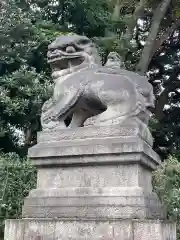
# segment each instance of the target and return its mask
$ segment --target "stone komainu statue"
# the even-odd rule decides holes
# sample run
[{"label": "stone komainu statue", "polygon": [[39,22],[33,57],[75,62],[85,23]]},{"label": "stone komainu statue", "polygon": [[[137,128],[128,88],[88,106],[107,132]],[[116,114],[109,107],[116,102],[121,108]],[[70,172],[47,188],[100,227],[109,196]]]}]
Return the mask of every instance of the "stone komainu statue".
[{"label": "stone komainu statue", "polygon": [[118,53],[110,53],[106,65],[102,66],[97,50],[91,40],[84,36],[74,35],[68,36],[61,36],[49,45],[47,57],[52,70],[52,77],[54,80],[54,90],[52,98],[47,101],[43,106],[42,111],[41,121],[43,129],[66,128],[65,121],[68,117],[72,118],[71,122],[68,127],[80,127],[90,125],[97,125],[118,124],[129,121],[135,120],[147,125],[150,117],[150,113],[149,109],[154,106],[154,97],[152,87],[147,78],[126,70],[122,68],[122,64]]}]

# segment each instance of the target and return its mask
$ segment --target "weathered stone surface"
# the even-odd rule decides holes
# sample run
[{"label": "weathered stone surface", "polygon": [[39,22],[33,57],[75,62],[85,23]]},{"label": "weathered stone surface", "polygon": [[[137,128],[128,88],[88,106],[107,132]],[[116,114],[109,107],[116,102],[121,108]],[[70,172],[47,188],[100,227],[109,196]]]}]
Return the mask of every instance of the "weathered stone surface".
[{"label": "weathered stone surface", "polygon": [[[124,144],[121,144],[118,146],[114,144],[89,146],[89,145],[85,146],[81,148],[69,146],[70,147],[62,147],[55,146],[57,147],[45,146],[38,146],[38,148],[34,148],[32,154],[32,164],[40,168],[41,166],[52,167],[63,167],[79,165],[89,165],[89,166],[94,164],[98,165],[117,164],[115,165],[122,164],[134,164],[138,163],[138,164],[146,166],[150,169],[155,170],[159,162],[159,159],[150,158],[150,154],[154,155],[154,152],[145,145],[138,145],[134,143],[128,143]],[[130,152],[130,149],[134,149],[135,153]],[[96,149],[99,153],[97,156],[95,153]],[[58,155],[55,157],[52,156],[53,153]],[[122,151],[122,155],[119,155],[119,151]],[[37,158],[33,156],[36,152]],[[84,151],[85,155],[82,154]],[[112,149],[114,151],[112,154]],[[76,156],[71,156],[74,154]]]},{"label": "weathered stone surface", "polygon": [[[29,196],[25,200],[23,210],[23,217],[60,218],[79,218],[96,219],[143,218],[153,219],[158,218],[163,219],[165,215],[157,196],[152,192],[151,175],[151,171],[155,169],[160,162],[159,158],[148,143],[142,138],[144,129],[141,124],[136,122],[122,127],[118,125],[103,127],[99,129],[93,126],[84,128],[84,134],[79,127],[73,134],[72,130],[59,130],[48,136],[48,131],[41,134],[38,139],[38,144],[29,150],[29,155],[33,164],[38,167],[37,189],[30,192]],[[122,136],[117,133],[122,132]],[[96,135],[99,130],[99,136]]]},{"label": "weathered stone surface", "polygon": [[5,240],[22,240],[24,236],[24,222],[21,220],[6,220],[5,229]]},{"label": "weathered stone surface", "polygon": [[29,149],[29,156],[33,164],[37,166],[46,165],[57,166],[77,164],[84,164],[89,165],[94,163],[99,164],[107,164],[113,162],[119,164],[134,164],[138,162],[140,164],[145,165],[154,170],[160,162],[158,155],[151,148],[152,141],[150,133],[140,125],[134,121],[134,124],[128,124],[124,126],[115,125],[111,126],[98,128],[93,126],[83,128],[79,128],[75,131],[70,129],[66,131],[62,130],[57,130],[56,133],[47,131],[40,133],[38,139],[38,144]]},{"label": "weathered stone surface", "polygon": [[121,58],[117,52],[110,52],[107,57],[107,60],[105,66],[109,68],[116,69],[124,68],[125,66],[126,65],[122,62]]},{"label": "weathered stone surface", "polygon": [[[155,206],[147,206],[143,205],[135,206],[134,207],[132,203],[130,206],[124,205],[118,205],[116,202],[116,205],[108,206],[82,206],[69,206],[63,205],[57,206],[29,205],[23,210],[23,218],[59,218],[57,219],[65,218],[70,220],[73,218],[83,220],[83,219],[90,220],[94,220],[99,221],[97,220],[126,219],[130,219],[134,218],[139,219],[163,219],[164,217],[163,213],[161,212],[159,207]],[[79,198],[76,202],[80,201]]]},{"label": "weathered stone surface", "polygon": [[83,127],[88,118],[93,117],[93,125],[99,126],[116,124],[124,122],[135,117],[147,126],[150,116],[149,107],[154,107],[154,100],[153,89],[147,78],[132,72],[121,69],[121,63],[118,64],[118,53],[111,53],[106,65],[102,67],[99,56],[95,47],[91,40],[84,36],[74,35],[71,36],[60,36],[53,42],[49,46],[47,57],[53,72],[52,76],[55,82],[54,90],[52,98],[45,103],[42,109],[41,123],[44,130],[45,129],[66,128],[65,122],[68,117],[73,118],[69,126],[70,127]]},{"label": "weathered stone surface", "polygon": [[152,192],[151,177],[151,171],[137,164],[122,165],[114,164],[107,166],[106,165],[92,166],[77,166],[61,168],[42,168],[38,170],[37,188],[44,189],[48,189],[61,188],[61,190],[65,189],[78,188],[88,188],[92,191],[97,191],[94,189],[100,189],[103,191],[104,188],[120,189],[123,188],[140,187],[146,192]]},{"label": "weathered stone surface", "polygon": [[78,128],[74,129],[70,128],[64,129],[66,130],[60,129],[59,131],[57,130],[58,129],[49,131],[50,130],[43,131],[38,133],[37,138],[37,142],[40,143],[45,143],[53,141],[72,140],[72,141],[77,140],[93,139],[100,138],[106,138],[117,137],[136,136],[141,138],[151,146],[153,143],[153,139],[148,128],[140,121],[136,121],[138,120],[136,119],[133,120],[120,125],[96,126],[91,126],[82,128]]},{"label": "weathered stone surface", "polygon": [[9,224],[7,224],[5,235],[5,240],[15,240],[19,239],[30,240],[72,240],[99,240],[103,239],[106,240],[110,239],[115,240],[176,240],[176,227],[174,223],[170,222],[155,220],[133,220],[101,221],[68,221],[64,219],[60,220],[52,220],[48,219],[44,220],[40,219],[24,219],[20,221],[20,223],[25,227],[20,229],[22,238],[15,238],[15,234],[8,234],[12,233],[11,226],[15,226],[15,232],[19,231],[19,220],[8,220]]},{"label": "weathered stone surface", "polygon": [[160,221],[137,221],[135,222],[134,223],[134,240],[172,240],[176,240],[176,227],[174,223],[170,222],[163,222],[163,223]]},{"label": "weathered stone surface", "polygon": [[[31,217],[39,218],[65,218],[69,219],[74,218],[83,219],[81,218],[92,219],[116,219],[123,218],[152,219],[159,218],[161,219],[165,217],[164,212],[159,201],[157,197],[154,193],[148,194],[149,193],[144,193],[142,189],[134,188],[131,189],[125,188],[121,190],[121,188],[116,188],[116,194],[113,194],[109,191],[104,191],[102,195],[103,189],[97,189],[92,195],[88,189],[89,188],[83,189],[78,188],[71,191],[66,191],[62,189],[58,189],[54,190],[49,189],[48,191],[39,189],[33,191],[25,201],[23,209],[23,217],[28,218],[26,217],[33,218]],[[92,192],[93,193],[93,189],[91,187]]]},{"label": "weathered stone surface", "polygon": [[47,220],[49,221],[35,220],[36,219],[32,220],[31,219],[27,221],[24,221],[24,236],[23,240],[51,240],[55,239],[55,229],[56,223],[55,221]]}]

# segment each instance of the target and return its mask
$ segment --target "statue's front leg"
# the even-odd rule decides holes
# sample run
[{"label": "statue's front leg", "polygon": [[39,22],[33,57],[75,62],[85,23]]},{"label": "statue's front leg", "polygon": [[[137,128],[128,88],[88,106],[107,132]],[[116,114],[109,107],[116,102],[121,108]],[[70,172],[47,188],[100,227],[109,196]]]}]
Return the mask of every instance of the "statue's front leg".
[{"label": "statue's front leg", "polygon": [[73,114],[71,122],[69,126],[69,128],[78,127],[83,127],[84,123],[89,116],[90,118],[90,115],[88,111],[78,110],[79,111],[75,111]]},{"label": "statue's front leg", "polygon": [[43,119],[43,117],[41,117],[41,123],[43,130],[47,130],[58,129],[56,128],[61,129],[65,129],[66,127],[65,122],[63,120],[53,119],[54,118]]},{"label": "statue's front leg", "polygon": [[44,105],[42,109],[41,121],[41,125],[44,131],[45,130],[49,130],[57,128],[61,129],[65,129],[66,127],[65,122],[64,124],[64,119],[59,119],[56,117],[54,116],[57,114],[54,114],[54,105],[52,99],[49,99]]}]

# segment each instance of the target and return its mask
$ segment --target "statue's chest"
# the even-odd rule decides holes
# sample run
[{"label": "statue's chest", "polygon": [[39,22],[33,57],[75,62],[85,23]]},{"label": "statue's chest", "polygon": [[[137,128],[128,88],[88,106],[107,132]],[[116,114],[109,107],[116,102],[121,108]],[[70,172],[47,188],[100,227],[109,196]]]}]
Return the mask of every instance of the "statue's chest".
[{"label": "statue's chest", "polygon": [[79,71],[77,72],[68,74],[61,77],[56,80],[54,89],[53,100],[55,101],[59,101],[63,98],[68,94],[71,94],[71,89],[79,89],[82,81],[82,86],[84,81],[86,82],[86,79],[87,75],[83,73],[82,72],[84,71]]},{"label": "statue's chest", "polygon": [[54,89],[53,98],[54,101],[58,101],[62,99],[64,97],[65,93],[67,90],[69,85],[68,82],[69,75],[64,75],[66,76],[63,76],[57,79],[55,85]]}]

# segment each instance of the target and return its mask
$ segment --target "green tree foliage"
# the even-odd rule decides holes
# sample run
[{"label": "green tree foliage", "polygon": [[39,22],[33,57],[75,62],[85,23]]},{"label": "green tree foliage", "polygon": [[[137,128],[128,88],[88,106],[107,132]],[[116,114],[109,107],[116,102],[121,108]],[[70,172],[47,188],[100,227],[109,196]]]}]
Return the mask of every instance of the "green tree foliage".
[{"label": "green tree foliage", "polygon": [[180,133],[179,102],[180,98],[179,85],[179,77],[180,71],[179,62],[180,58],[179,51],[179,40],[180,28],[170,38],[164,45],[162,50],[152,59],[150,67],[151,71],[150,75],[150,81],[152,82],[156,96],[156,103],[155,114],[156,120],[154,120],[153,134],[155,138],[155,147],[158,152],[163,155],[172,154],[179,154],[180,146]]},{"label": "green tree foliage", "polygon": [[177,221],[177,232],[178,236],[177,239],[180,240],[180,190],[179,192],[180,186],[180,161],[179,157],[175,157],[171,156],[154,172],[153,179],[154,190],[158,195],[161,201],[167,209],[168,219]]},{"label": "green tree foliage", "polygon": [[[29,8],[27,12],[17,6],[13,0],[6,4],[1,8],[0,21],[0,101],[0,110],[1,114],[0,119],[0,148],[5,152],[10,152],[15,151],[22,154],[27,151],[27,147],[34,143],[36,139],[35,134],[40,128],[39,118],[41,106],[46,99],[50,96],[51,92],[50,70],[46,62],[46,58],[47,46],[49,42],[61,33],[57,26],[52,26],[51,22],[44,21],[38,16],[38,19],[33,10]],[[18,128],[23,132],[25,137],[23,151],[18,144],[18,139],[13,132]]]},{"label": "green tree foliage", "polygon": [[[147,74],[153,86],[156,97],[156,106],[151,124],[152,133],[155,139],[155,149],[163,156],[174,153],[178,156],[180,148],[180,117],[179,113],[180,93],[179,86],[180,68],[179,64],[180,58],[180,2],[175,0],[82,0],[8,0],[0,2],[0,114],[0,148],[5,152],[17,152],[22,155],[26,154],[27,148],[36,142],[36,134],[40,127],[39,119],[41,106],[51,93],[50,69],[46,62],[47,44],[58,35],[72,31],[89,36],[98,44],[104,63],[107,55],[111,51],[118,51],[125,62],[127,69],[135,70],[143,74]],[[24,198],[35,183],[35,171],[26,159],[21,159],[16,155],[4,155],[0,154],[0,198],[1,234],[4,219],[20,217],[21,207]],[[169,219],[176,219],[180,225],[179,203],[180,173],[179,158],[172,157],[158,168],[154,175],[154,188],[167,208]],[[19,144],[19,139],[15,133],[17,129],[21,130],[25,137],[22,148]]]},{"label": "green tree foliage", "polygon": [[37,12],[41,12],[41,13],[45,19],[53,21],[56,25],[57,23],[61,25],[61,28],[65,31],[69,30],[77,33],[86,35],[90,37],[99,36],[103,36],[106,28],[109,22],[109,16],[110,14],[107,2],[104,0],[98,0],[100,1],[92,0],[56,0],[58,1],[50,0],[31,0],[30,3],[31,5],[32,3],[37,10]]},{"label": "green tree foliage", "polygon": [[[58,35],[67,33],[64,31],[75,31],[81,34],[85,34],[89,36],[103,35],[108,22],[108,6],[104,0],[98,1],[84,1],[80,0],[76,1],[50,1],[44,0],[42,1],[8,0],[2,5],[0,19],[0,88],[1,92],[0,97],[0,148],[5,152],[16,152],[22,155],[27,153],[27,148],[36,142],[36,134],[40,127],[39,118],[42,104],[50,96],[52,89],[51,85],[50,70],[46,62],[47,45],[51,41]],[[24,136],[23,144],[19,145],[19,139],[16,133],[18,128],[22,132]]]},{"label": "green tree foliage", "polygon": [[22,206],[24,197],[26,197],[31,189],[35,187],[36,183],[36,171],[34,167],[32,167],[27,159],[20,159],[18,155],[14,154],[6,154],[6,155],[1,153],[0,156],[0,239],[3,239],[4,223],[5,219],[18,218],[21,216]]}]

